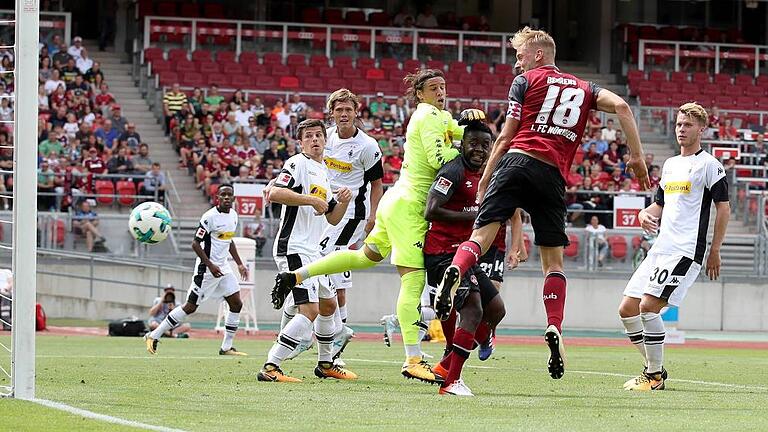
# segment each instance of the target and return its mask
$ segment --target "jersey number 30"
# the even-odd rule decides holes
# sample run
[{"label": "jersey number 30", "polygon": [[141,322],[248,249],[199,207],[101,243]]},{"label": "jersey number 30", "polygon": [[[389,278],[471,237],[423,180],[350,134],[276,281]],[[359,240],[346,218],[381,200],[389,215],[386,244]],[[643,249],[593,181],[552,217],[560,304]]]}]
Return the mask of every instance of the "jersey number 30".
[{"label": "jersey number 30", "polygon": [[[540,110],[536,118],[536,123],[541,124],[547,124],[551,114],[552,116],[552,124],[563,127],[568,128],[575,126],[578,122],[581,112],[581,106],[584,101],[585,93],[583,89],[570,87],[562,88],[556,85],[550,85]],[[559,104],[555,107],[556,102]],[[554,107],[554,114],[552,112]]]}]

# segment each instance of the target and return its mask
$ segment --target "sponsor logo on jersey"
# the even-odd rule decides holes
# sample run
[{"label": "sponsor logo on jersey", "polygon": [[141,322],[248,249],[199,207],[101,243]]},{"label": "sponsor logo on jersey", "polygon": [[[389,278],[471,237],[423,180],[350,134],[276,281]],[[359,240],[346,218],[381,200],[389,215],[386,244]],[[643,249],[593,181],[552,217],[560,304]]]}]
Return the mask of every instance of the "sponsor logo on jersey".
[{"label": "sponsor logo on jersey", "polygon": [[195,235],[197,237],[195,238],[203,239],[206,233],[205,229],[204,229],[201,227],[199,227]]},{"label": "sponsor logo on jersey", "polygon": [[690,181],[679,181],[677,182],[669,182],[665,184],[664,189],[664,194],[678,194],[676,193],[685,194],[690,194],[692,185]]},{"label": "sponsor logo on jersey", "polygon": [[543,295],[543,299],[544,301],[549,300],[557,300],[558,298],[556,294],[554,293],[549,293],[551,294]]},{"label": "sponsor logo on jersey", "polygon": [[568,85],[577,86],[577,84],[576,80],[568,78],[560,77],[547,77],[547,84],[555,84]]},{"label": "sponsor logo on jersey", "polygon": [[277,184],[279,184],[287,186],[292,178],[290,174],[286,173],[281,173],[278,177],[276,181]]},{"label": "sponsor logo on jersey", "polygon": [[449,180],[441,176],[437,179],[437,180],[434,187],[435,190],[445,195],[446,194],[448,193],[453,183]]},{"label": "sponsor logo on jersey", "polygon": [[478,212],[479,210],[479,206],[464,206],[463,209],[464,212]]},{"label": "sponsor logo on jersey", "polygon": [[535,124],[531,126],[531,130],[535,131],[539,133],[555,135],[560,135],[573,142],[575,142],[577,138],[577,134],[569,129],[558,127],[560,126],[552,126],[545,124]]},{"label": "sponsor logo on jersey", "polygon": [[466,183],[465,183],[467,188],[472,188],[472,182],[470,181],[466,181]]},{"label": "sponsor logo on jersey", "polygon": [[327,168],[336,171],[346,173],[351,172],[353,168],[352,163],[342,161],[329,157],[325,157],[325,161]]},{"label": "sponsor logo on jersey", "polygon": [[232,231],[228,232],[222,232],[217,235],[217,238],[220,240],[230,240],[235,236],[235,232],[230,232]]},{"label": "sponsor logo on jersey", "polygon": [[325,188],[321,186],[315,184],[311,184],[310,187],[310,191],[309,195],[318,197],[324,200],[328,199],[327,198],[327,192]]}]

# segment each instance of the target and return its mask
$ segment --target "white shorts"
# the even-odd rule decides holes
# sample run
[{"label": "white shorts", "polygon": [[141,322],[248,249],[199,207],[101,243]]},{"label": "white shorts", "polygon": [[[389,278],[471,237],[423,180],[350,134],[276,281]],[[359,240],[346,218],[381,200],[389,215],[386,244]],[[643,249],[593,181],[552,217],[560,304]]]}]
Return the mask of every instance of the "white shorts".
[{"label": "white shorts", "polygon": [[187,302],[197,305],[203,304],[203,302],[212,298],[224,298],[240,291],[239,281],[233,273],[228,273],[216,278],[210,272],[206,270],[201,279],[199,276],[194,277],[187,295]]},{"label": "white shorts", "polygon": [[646,294],[665,300],[671,305],[679,306],[689,289],[697,279],[701,270],[701,265],[689,258],[679,255],[649,254],[636,270],[627,285],[623,294],[628,297],[639,298]]},{"label": "white shorts", "polygon": [[[321,252],[323,256],[327,255],[336,250],[344,250],[349,249],[352,245],[357,245],[363,241],[365,237],[365,228],[367,221],[364,219],[353,219],[345,218],[336,225],[328,225],[324,233],[323,238],[320,244],[323,249]],[[347,271],[342,273],[329,276],[331,283],[338,289],[347,289],[351,287],[351,272]]]},{"label": "white shorts", "polygon": [[[318,303],[320,298],[325,299],[335,298],[336,292],[328,277],[324,275],[322,276],[314,276],[298,284],[293,288],[292,293],[295,305],[299,305],[309,303]],[[301,254],[291,254],[283,256],[275,256],[274,259],[277,265],[279,272],[286,272],[296,270],[304,265],[320,259],[320,255],[314,256],[309,256]]]}]

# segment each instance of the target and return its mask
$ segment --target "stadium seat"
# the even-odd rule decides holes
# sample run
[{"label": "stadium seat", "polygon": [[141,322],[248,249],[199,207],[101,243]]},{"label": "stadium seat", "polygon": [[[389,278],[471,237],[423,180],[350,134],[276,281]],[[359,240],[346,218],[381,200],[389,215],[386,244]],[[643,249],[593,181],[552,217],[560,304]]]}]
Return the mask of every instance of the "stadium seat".
[{"label": "stadium seat", "polygon": [[734,81],[735,84],[743,86],[751,86],[753,83],[753,76],[744,74],[740,74],[735,76]]},{"label": "stadium seat", "polygon": [[197,87],[203,87],[207,85],[207,80],[203,78],[203,74],[196,72],[184,72],[182,75],[181,84],[182,86]]},{"label": "stadium seat", "polygon": [[365,78],[368,80],[384,80],[385,78],[385,71],[382,69],[370,68],[372,69],[367,69],[365,72]]},{"label": "stadium seat", "polygon": [[687,95],[691,95],[698,94],[699,90],[699,85],[694,83],[689,82],[685,82],[680,85],[680,92]]},{"label": "stadium seat", "polygon": [[345,88],[349,86],[349,84],[348,80],[341,78],[335,77],[337,78],[330,78],[326,79],[326,83],[327,89],[334,89]]},{"label": "stadium seat", "polygon": [[202,62],[198,65],[198,69],[200,73],[205,74],[215,74],[220,73],[220,68],[219,64],[212,62]]},{"label": "stadium seat", "polygon": [[642,241],[642,237],[640,236],[633,236],[631,242],[633,250],[636,250],[640,248],[641,246]]},{"label": "stadium seat", "polygon": [[325,81],[321,78],[316,78],[311,76],[302,79],[302,87],[305,91],[314,92],[321,92],[329,90],[327,89]]},{"label": "stadium seat", "polygon": [[494,85],[491,89],[491,95],[495,96],[496,97],[503,97],[502,95],[508,94],[509,90],[509,86],[503,85],[504,84],[500,84],[498,85]]},{"label": "stadium seat", "polygon": [[512,75],[513,73],[513,66],[508,64],[499,63],[494,66],[494,72],[498,75]]},{"label": "stadium seat", "polygon": [[163,49],[156,47],[149,47],[144,50],[144,62],[146,63],[164,59],[164,53]]},{"label": "stadium seat", "polygon": [[398,60],[394,58],[382,58],[380,61],[380,68],[386,70],[390,70],[399,69],[400,65]]},{"label": "stadium seat", "polygon": [[159,73],[168,71],[172,71],[171,63],[168,61],[160,59],[151,62],[151,66],[152,72],[156,74]]},{"label": "stadium seat", "polygon": [[437,69],[443,71],[445,71],[446,67],[445,63],[443,61],[435,60],[430,60],[426,62],[426,67],[430,69]]},{"label": "stadium seat", "polygon": [[302,16],[301,21],[305,23],[315,24],[316,23],[322,23],[322,16],[320,8],[313,8],[304,8],[302,11]]},{"label": "stadium seat", "polygon": [[302,54],[289,54],[286,59],[286,65],[291,66],[299,66],[299,65],[303,66],[307,64],[306,59],[306,57]]},{"label": "stadium seat", "polygon": [[312,55],[309,60],[309,66],[314,67],[312,68],[327,67],[329,66],[329,60],[326,56],[322,55]]},{"label": "stadium seat", "polygon": [[328,79],[329,78],[338,78],[339,76],[339,71],[337,68],[327,67],[321,67],[317,69],[317,76],[319,77]]},{"label": "stadium seat", "polygon": [[241,52],[241,53],[239,57],[239,62],[242,64],[256,64],[260,63],[259,61],[258,54],[255,52],[248,51],[246,52]]},{"label": "stadium seat", "polygon": [[705,84],[710,82],[710,76],[708,73],[702,72],[695,72],[692,76],[692,82],[701,84]]},{"label": "stadium seat", "polygon": [[177,73],[170,71],[164,71],[160,73],[158,78],[160,86],[170,86],[174,84],[179,82],[179,78]]},{"label": "stadium seat", "polygon": [[569,245],[564,248],[563,252],[566,257],[572,258],[576,258],[579,254],[579,237],[574,234],[568,234]]},{"label": "stadium seat", "polygon": [[341,77],[345,79],[359,79],[363,78],[363,74],[362,70],[358,69],[348,68],[343,68]]},{"label": "stadium seat", "polygon": [[720,87],[723,93],[723,94],[732,97],[736,98],[743,95],[744,91],[742,87],[735,85],[724,85]]},{"label": "stadium seat", "polygon": [[229,63],[236,62],[236,53],[233,51],[218,51],[215,56],[216,62],[223,63]]},{"label": "stadium seat", "polygon": [[654,92],[655,93],[650,93],[646,100],[643,100],[643,105],[652,106],[663,107],[668,105],[668,95],[664,93]]},{"label": "stadium seat", "polygon": [[393,69],[395,70],[390,70],[388,73],[388,79],[391,81],[402,82],[402,81],[407,74],[407,72],[403,70],[397,69]]},{"label": "stadium seat", "polygon": [[649,80],[652,81],[660,82],[667,81],[667,71],[655,70],[649,73]]},{"label": "stadium seat", "polygon": [[268,52],[264,54],[263,59],[263,64],[268,65],[277,65],[282,64],[282,55],[281,53],[273,52]]},{"label": "stadium seat", "polygon": [[97,180],[94,182],[95,186],[95,195],[105,195],[103,196],[97,196],[96,200],[98,204],[109,205],[113,204],[114,200],[115,188],[113,183],[109,180]]},{"label": "stadium seat", "polygon": [[159,2],[156,7],[156,14],[162,16],[177,16],[177,10],[175,2]]},{"label": "stadium seat", "polygon": [[258,75],[252,84],[258,89],[273,90],[276,86],[276,82],[274,77],[267,75]]},{"label": "stadium seat", "polygon": [[342,16],[342,10],[336,9],[326,8],[324,14],[324,22],[327,24],[344,24],[343,14]]},{"label": "stadium seat", "polygon": [[178,73],[192,72],[196,72],[196,63],[189,60],[184,59],[176,61],[173,66],[174,70]]},{"label": "stadium seat", "polygon": [[720,87],[718,84],[712,83],[708,83],[699,86],[699,92],[702,94],[706,95],[715,96],[720,94]]},{"label": "stadium seat", "polygon": [[301,66],[296,66],[294,69],[294,76],[299,77],[314,77],[315,75],[316,68],[312,67],[313,66],[299,65]]},{"label": "stadium seat", "polygon": [[345,24],[352,25],[363,26],[367,24],[365,14],[362,10],[351,10],[346,13],[345,20]]},{"label": "stadium seat", "polygon": [[[261,75],[243,74],[233,74],[227,76],[232,88],[245,88],[249,87],[254,86],[257,80]],[[275,80],[271,77],[266,77],[273,80],[273,84]],[[263,87],[256,87],[259,88],[265,88]],[[255,76],[257,79],[254,79]]]},{"label": "stadium seat", "polygon": [[279,82],[279,86],[281,89],[294,90],[298,89],[300,82],[298,78],[294,76],[281,76]]},{"label": "stadium seat", "polygon": [[487,87],[483,85],[477,84],[472,84],[468,86],[467,90],[469,97],[474,98],[484,98],[487,93]]},{"label": "stadium seat", "polygon": [[612,257],[623,261],[627,255],[627,251],[628,247],[626,238],[623,236],[617,235],[607,237],[607,241],[610,248]]},{"label": "stadium seat", "polygon": [[385,27],[390,26],[389,20],[389,16],[384,12],[374,12],[369,14],[368,19],[369,17],[369,25],[377,27]]},{"label": "stadium seat", "polygon": [[347,56],[339,56],[333,58],[333,65],[334,67],[343,68],[352,68],[353,66],[353,60],[351,57]]},{"label": "stadium seat", "polygon": [[645,79],[645,72],[640,70],[630,70],[627,74],[627,78],[629,83],[637,82],[646,80]]},{"label": "stadium seat", "polygon": [[407,73],[411,73],[421,68],[421,61],[417,59],[407,59],[403,64],[403,70],[407,72]]},{"label": "stadium seat", "polygon": [[459,84],[450,84],[449,92],[450,90],[449,97],[462,98],[468,98],[469,96],[466,86]]},{"label": "stadium seat", "polygon": [[207,3],[207,2],[203,4],[204,17],[212,19],[222,19],[226,18],[224,11],[224,5],[219,3]]},{"label": "stadium seat", "polygon": [[234,62],[220,62],[219,65],[222,73],[227,74],[241,74],[245,71],[241,64]]},{"label": "stadium seat", "polygon": [[188,56],[188,51],[185,49],[175,48],[168,50],[168,54],[167,56],[168,60],[174,62],[183,59],[183,60],[187,60]]},{"label": "stadium seat", "polygon": [[370,58],[366,57],[361,57],[356,60],[356,67],[359,69],[364,70],[377,67],[375,65],[375,59]]},{"label": "stadium seat", "polygon": [[490,73],[486,74],[480,75],[479,80],[483,85],[489,86],[493,86],[501,84],[501,77],[498,75],[494,73]]},{"label": "stadium seat", "polygon": [[282,76],[288,76],[292,75],[292,71],[290,66],[279,64],[272,64],[270,69],[269,67],[269,72],[273,77],[278,78]]},{"label": "stadium seat", "polygon": [[198,4],[185,2],[181,4],[180,16],[185,17],[192,18],[196,18],[200,16],[200,12]]},{"label": "stadium seat", "polygon": [[[205,80],[209,88],[213,85],[216,85],[220,88],[230,87],[229,86],[231,82],[229,78],[235,76],[234,74],[222,73],[213,73],[211,74],[204,74]],[[241,71],[236,75],[243,75]],[[234,83],[239,84],[236,80]]]},{"label": "stadium seat", "polygon": [[371,93],[372,89],[372,82],[364,79],[355,79],[350,82],[350,85],[355,93],[362,94],[367,94]]},{"label": "stadium seat", "polygon": [[679,71],[675,71],[677,72],[671,72],[670,77],[670,81],[676,83],[687,83],[688,81],[688,76],[687,72]]},{"label": "stadium seat", "polygon": [[726,74],[715,74],[714,77],[713,82],[719,85],[726,86],[732,85],[731,84],[732,79],[730,75]]},{"label": "stadium seat", "polygon": [[268,73],[268,67],[264,65],[260,64],[252,63],[254,64],[249,64],[247,68],[247,73],[251,74],[254,76],[267,75]]},{"label": "stadium seat", "polygon": [[117,181],[117,187],[118,201],[120,205],[128,206],[132,206],[136,200],[134,196],[137,194],[136,185],[133,181],[126,180],[122,181]]},{"label": "stadium seat", "polygon": [[198,49],[194,51],[193,51],[191,55],[191,57],[192,61],[199,62],[212,62],[213,60],[212,56],[211,51]]},{"label": "stadium seat", "polygon": [[659,91],[663,93],[671,94],[679,92],[680,88],[677,82],[671,82],[665,81],[660,83]]},{"label": "stadium seat", "polygon": [[472,72],[473,74],[482,73],[489,73],[490,71],[490,65],[487,63],[481,62],[476,63],[472,64]]},{"label": "stadium seat", "polygon": [[375,81],[373,90],[376,92],[382,92],[386,95],[391,95],[397,93],[397,88],[393,82],[389,81],[379,80],[381,81]]}]

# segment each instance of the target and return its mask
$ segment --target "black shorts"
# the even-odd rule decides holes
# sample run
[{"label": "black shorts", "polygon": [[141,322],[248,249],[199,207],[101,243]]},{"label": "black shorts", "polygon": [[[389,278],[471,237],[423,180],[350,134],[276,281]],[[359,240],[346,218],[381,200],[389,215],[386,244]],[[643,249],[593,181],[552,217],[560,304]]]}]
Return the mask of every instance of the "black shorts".
[{"label": "black shorts", "polygon": [[[488,277],[478,265],[475,265],[466,273],[460,284],[459,289],[454,299],[454,308],[459,312],[467,296],[471,292],[479,292],[481,297],[481,304],[484,308],[491,300],[498,295],[498,291]],[[430,255],[425,254],[424,259],[427,276],[427,284],[432,287],[437,287],[441,281],[445,271],[451,264],[454,254]]]},{"label": "black shorts", "polygon": [[565,199],[565,183],[558,169],[527,155],[519,153],[507,153],[500,161],[492,177],[475,222],[474,228],[477,229],[494,222],[502,223],[511,217],[518,208],[522,208],[530,214],[535,237],[535,245],[550,247],[566,246],[569,244],[565,229],[566,206]]},{"label": "black shorts", "polygon": [[480,268],[492,281],[503,282],[505,256],[505,252],[499,250],[496,246],[492,245],[486,253],[482,256],[478,262]]}]

